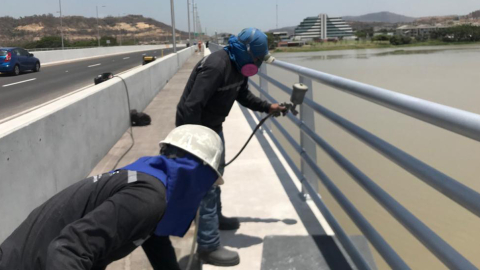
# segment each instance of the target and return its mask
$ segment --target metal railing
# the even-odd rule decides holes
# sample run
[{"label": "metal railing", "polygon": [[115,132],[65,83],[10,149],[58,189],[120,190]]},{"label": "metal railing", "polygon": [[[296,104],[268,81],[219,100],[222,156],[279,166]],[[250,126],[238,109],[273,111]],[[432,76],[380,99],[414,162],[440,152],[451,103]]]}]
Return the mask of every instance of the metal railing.
[{"label": "metal railing", "polygon": [[[480,115],[461,110],[376,87],[321,72],[275,59],[272,65],[297,74],[300,82],[304,83],[311,89],[300,109],[300,118],[288,113],[287,118],[301,130],[300,145],[275,118],[270,120],[300,156],[302,160],[301,168],[299,169],[268,127],[266,130],[287,161],[307,192],[331,226],[341,244],[359,269],[372,269],[361,255],[320,197],[315,187],[318,178],[372,245],[392,269],[406,269],[410,268],[330,179],[317,165],[315,153],[316,145],[321,148],[366,191],[433,254],[450,269],[477,269],[475,266],[416,217],[324,140],[315,132],[314,113],[319,114],[343,129],[416,177],[480,218],[480,194],[452,178],[329,110],[312,100],[313,81],[318,82],[440,127],[475,140],[480,141]],[[268,84],[273,85],[286,93],[291,95],[291,88],[268,76],[266,64],[259,71],[260,85],[251,80],[249,84],[259,91],[262,97],[272,102],[278,102],[268,92]],[[212,44],[212,51],[220,49],[218,45]]]},{"label": "metal railing", "polygon": [[[62,48],[60,47],[56,48],[39,48],[25,49],[30,52],[48,51],[62,50]],[[98,46],[93,47],[93,46],[89,47],[65,47],[64,50],[70,50],[81,49],[98,48]]]}]

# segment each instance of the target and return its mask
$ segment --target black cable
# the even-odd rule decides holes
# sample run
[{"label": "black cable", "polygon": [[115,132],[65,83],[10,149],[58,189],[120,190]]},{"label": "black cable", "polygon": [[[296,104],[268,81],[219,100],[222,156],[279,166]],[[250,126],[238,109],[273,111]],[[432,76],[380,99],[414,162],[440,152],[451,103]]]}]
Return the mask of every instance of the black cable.
[{"label": "black cable", "polygon": [[232,159],[227,163],[226,163],[225,167],[229,165],[241,154],[248,144],[256,132],[263,124],[266,120],[272,116],[277,114],[277,116],[279,112],[277,111],[275,111],[270,113],[259,122],[248,139],[244,145],[234,158]]},{"label": "black cable", "polygon": [[131,111],[129,95],[128,87],[125,81],[122,77],[115,75],[114,77],[120,78],[122,81],[124,83],[127,97],[128,110],[129,120],[130,130],[130,134],[132,142],[131,146],[127,149],[125,153],[119,158],[115,164],[112,169],[112,172],[117,167],[119,163],[133,147],[135,143],[134,137],[133,135],[133,131],[131,115]]}]

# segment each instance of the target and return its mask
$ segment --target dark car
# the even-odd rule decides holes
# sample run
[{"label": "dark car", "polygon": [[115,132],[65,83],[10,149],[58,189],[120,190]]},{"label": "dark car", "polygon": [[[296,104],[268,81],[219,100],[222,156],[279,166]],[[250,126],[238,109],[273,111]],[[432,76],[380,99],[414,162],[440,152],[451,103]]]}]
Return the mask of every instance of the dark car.
[{"label": "dark car", "polygon": [[16,47],[14,48],[0,48],[0,72],[5,73],[9,73],[13,75],[19,75],[21,72],[29,70],[36,72],[40,71],[40,62],[38,58],[34,57],[34,55],[25,50],[21,48]]}]

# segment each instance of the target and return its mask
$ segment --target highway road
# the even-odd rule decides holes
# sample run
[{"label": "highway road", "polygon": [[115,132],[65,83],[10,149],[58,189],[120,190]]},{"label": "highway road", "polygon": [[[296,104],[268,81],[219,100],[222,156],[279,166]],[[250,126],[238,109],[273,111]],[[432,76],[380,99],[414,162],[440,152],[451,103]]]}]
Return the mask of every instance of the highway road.
[{"label": "highway road", "polygon": [[[40,72],[36,73],[32,72],[24,73],[18,76],[12,76],[5,74],[0,74],[0,122],[15,115],[54,99],[74,91],[92,85],[94,77],[104,72],[111,72],[116,74],[133,68],[142,65],[142,55],[154,55],[159,58],[162,54],[162,49],[134,52],[71,62],[48,65],[40,68]],[[163,49],[164,56],[173,52],[173,48]]]}]

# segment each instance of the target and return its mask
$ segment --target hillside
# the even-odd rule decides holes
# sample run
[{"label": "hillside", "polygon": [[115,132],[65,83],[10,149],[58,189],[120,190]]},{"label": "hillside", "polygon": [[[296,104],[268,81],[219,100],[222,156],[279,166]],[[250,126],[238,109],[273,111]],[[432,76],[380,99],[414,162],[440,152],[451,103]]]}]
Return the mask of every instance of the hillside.
[{"label": "hillside", "polygon": [[[100,36],[114,37],[119,41],[120,39],[126,42],[130,40],[140,44],[145,43],[158,43],[167,42],[172,36],[172,27],[164,23],[138,15],[130,15],[121,17],[107,17],[99,19],[99,26]],[[12,45],[20,45],[39,40],[43,37],[50,36],[60,36],[60,18],[49,15],[37,15],[17,18],[7,17],[0,17],[0,44],[5,46]],[[65,16],[63,19],[63,29],[65,38],[71,42],[83,40],[92,40],[97,38],[97,22],[96,18],[89,18],[81,16]],[[177,38],[185,39],[188,38],[188,33],[182,31],[176,30]]]},{"label": "hillside", "polygon": [[296,27],[297,26],[292,26],[288,27],[284,27],[276,29],[269,30],[266,32],[287,32],[289,36],[290,35],[294,35],[294,31]]},{"label": "hillside", "polygon": [[358,16],[345,16],[342,18],[346,21],[367,22],[372,22],[393,23],[400,23],[411,22],[415,21],[415,18],[401,15],[389,12],[380,12],[376,13],[372,13],[364,15]]}]

